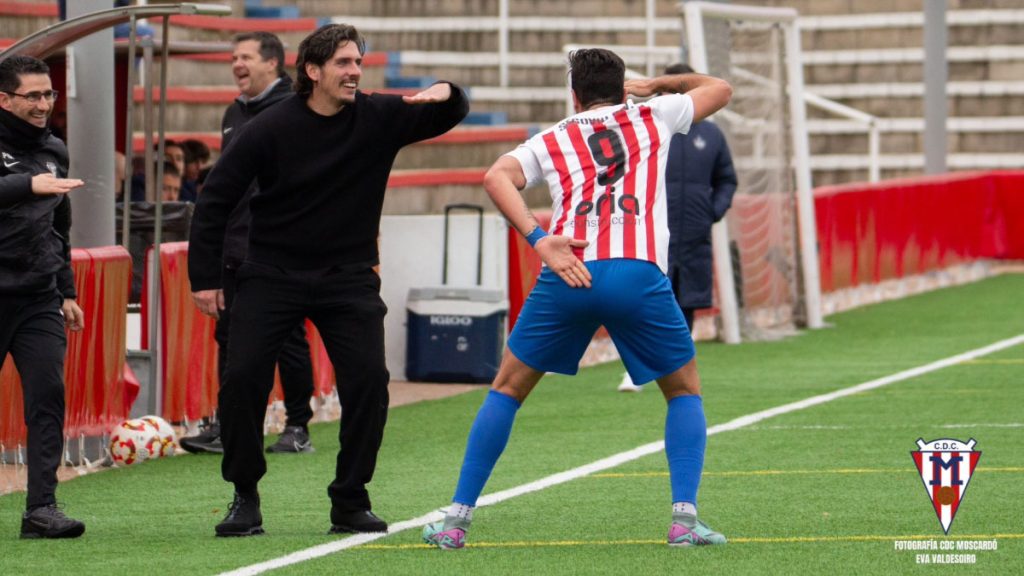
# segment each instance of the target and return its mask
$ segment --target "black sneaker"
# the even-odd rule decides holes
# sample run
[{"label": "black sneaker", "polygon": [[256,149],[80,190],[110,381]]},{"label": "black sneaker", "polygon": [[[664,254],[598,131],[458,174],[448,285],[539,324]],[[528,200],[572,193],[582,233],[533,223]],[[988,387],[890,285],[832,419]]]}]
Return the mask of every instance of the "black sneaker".
[{"label": "black sneaker", "polygon": [[329,533],[333,534],[344,533],[361,533],[386,532],[388,528],[387,523],[368,510],[363,510],[344,512],[340,512],[332,507],[331,514],[331,518],[332,526]]},{"label": "black sneaker", "polygon": [[266,452],[271,453],[301,453],[314,451],[308,432],[302,426],[286,426],[276,443],[266,448]]},{"label": "black sneaker", "polygon": [[48,538],[76,538],[82,535],[86,529],[84,523],[67,517],[55,503],[28,511],[23,514],[20,537],[24,539]]},{"label": "black sneaker", "polygon": [[193,436],[180,438],[179,442],[180,446],[185,450],[191,453],[214,453],[223,454],[223,447],[220,437],[220,428],[219,423],[212,423],[201,426],[199,434]]},{"label": "black sneaker", "polygon": [[229,506],[229,510],[225,518],[215,527],[216,537],[239,537],[263,534],[262,519],[259,495],[255,493],[244,495],[235,492],[233,501]]}]

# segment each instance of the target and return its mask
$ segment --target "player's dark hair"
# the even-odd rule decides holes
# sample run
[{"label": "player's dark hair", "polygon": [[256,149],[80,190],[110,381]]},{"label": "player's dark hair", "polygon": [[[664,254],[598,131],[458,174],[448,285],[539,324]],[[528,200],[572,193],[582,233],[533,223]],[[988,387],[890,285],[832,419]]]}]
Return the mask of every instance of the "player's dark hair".
[{"label": "player's dark hair", "polygon": [[259,48],[260,57],[265,61],[273,58],[277,60],[277,72],[278,76],[285,76],[285,53],[283,45],[280,39],[275,35],[269,32],[259,31],[239,33],[233,37],[232,43],[236,45],[245,41],[258,41],[260,45]]},{"label": "player's dark hair", "polygon": [[14,55],[0,62],[0,91],[9,92],[17,91],[21,84],[20,75],[33,74],[43,74],[48,75],[50,70],[47,64],[43,61],[33,57],[22,55]]},{"label": "player's dark hair", "polygon": [[179,170],[174,162],[169,160],[165,160],[162,162],[163,168],[163,175],[170,175],[178,177],[182,177],[182,173]]},{"label": "player's dark hair", "polygon": [[691,74],[695,73],[694,69],[687,64],[683,63],[675,63],[670,65],[665,68],[665,75]]},{"label": "player's dark hair", "polygon": [[354,26],[342,24],[326,24],[308,36],[300,43],[296,64],[297,70],[295,90],[299,95],[306,96],[311,95],[313,88],[313,82],[306,73],[305,65],[310,63],[320,67],[329,60],[339,48],[348,42],[355,42],[360,55],[364,55],[366,50],[365,42]]},{"label": "player's dark hair", "polygon": [[624,97],[624,88],[625,66],[623,60],[615,53],[605,49],[590,48],[575,50],[569,54],[571,87],[584,110],[596,104],[620,104]]}]

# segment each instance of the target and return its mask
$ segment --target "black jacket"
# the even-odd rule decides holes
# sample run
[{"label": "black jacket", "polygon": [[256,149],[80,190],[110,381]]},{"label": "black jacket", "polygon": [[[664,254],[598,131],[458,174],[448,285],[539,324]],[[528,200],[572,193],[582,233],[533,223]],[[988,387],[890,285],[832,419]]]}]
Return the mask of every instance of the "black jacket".
[{"label": "black jacket", "polygon": [[669,275],[681,308],[704,308],[712,306],[712,267],[711,226],[725,216],[738,184],[729,149],[721,130],[710,121],[693,124],[688,134],[677,134],[672,137],[666,178],[668,225],[670,232],[669,259]]},{"label": "black jacket", "polygon": [[22,295],[39,293],[58,289],[65,299],[76,297],[73,273],[71,269],[69,235],[71,224],[71,202],[66,194],[40,195],[32,193],[32,176],[48,172],[59,178],[67,177],[69,163],[67,150],[63,142],[51,135],[48,128],[39,128],[4,110],[0,109],[0,222],[0,295]]},{"label": "black jacket", "polygon": [[[292,80],[288,75],[282,75],[280,79],[265,96],[256,100],[244,101],[238,98],[226,109],[222,122],[222,141],[221,150],[224,151],[241,128],[258,114],[292,94]],[[254,180],[246,195],[230,215],[225,235],[223,260],[227,264],[236,266],[246,258],[249,229],[251,217],[249,209],[249,200],[259,187]]]}]

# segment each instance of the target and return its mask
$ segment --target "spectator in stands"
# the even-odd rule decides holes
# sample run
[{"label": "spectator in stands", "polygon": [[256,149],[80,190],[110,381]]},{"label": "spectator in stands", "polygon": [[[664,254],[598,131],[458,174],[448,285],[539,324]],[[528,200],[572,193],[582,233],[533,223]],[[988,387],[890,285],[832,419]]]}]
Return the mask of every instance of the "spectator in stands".
[{"label": "spectator in stands", "polygon": [[211,154],[209,147],[202,140],[188,139],[181,142],[186,154],[185,171],[183,175],[183,183],[185,183],[194,190],[197,197],[201,190],[201,184],[200,175],[203,169],[208,166],[210,160]]},{"label": "spectator in stands", "polygon": [[66,178],[69,166],[67,147],[49,132],[48,121],[58,94],[53,90],[47,64],[29,56],[13,55],[0,63],[0,202],[0,364],[10,352],[21,377],[27,435],[28,478],[26,508],[21,525],[21,538],[76,538],[85,532],[84,523],[67,517],[56,503],[57,472],[62,456],[65,397],[63,376],[67,338],[64,328],[82,330],[85,315],[75,301],[76,293],[70,255],[71,206],[67,193],[83,185],[83,180]]},{"label": "spectator in stands", "polygon": [[[115,39],[126,39],[130,37],[131,23],[123,23],[114,26],[114,35]],[[154,36],[154,29],[148,25],[136,24],[136,32],[138,37]],[[134,3],[130,0],[115,0],[114,5],[115,8],[126,7],[130,6]],[[61,8],[61,20],[65,19],[66,10],[64,5],[66,0],[61,0],[60,4]]]},{"label": "spectator in stands", "polygon": [[[455,494],[444,520],[424,526],[423,540],[444,549],[462,548],[480,495],[508,441],[518,409],[547,371],[575,375],[582,355],[596,330],[606,325],[630,371],[641,381],[657,380],[668,406],[664,432],[673,504],[667,543],[674,546],[724,544],[727,539],[698,520],[696,504],[706,441],[706,427],[693,343],[666,276],[669,230],[663,201],[668,150],[661,143],[724,106],[731,98],[731,85],[717,78],[688,74],[624,82],[625,64],[615,53],[601,49],[582,49],[570,53],[570,77],[576,114],[535,136],[495,162],[485,176],[484,187],[496,206],[537,251],[545,266],[526,302],[511,334],[497,376],[471,428]],[[518,191],[546,181],[554,205],[550,235],[539,226]],[[671,91],[637,106],[626,101],[627,92],[641,97]]]},{"label": "spectator in stands", "polygon": [[[284,70],[285,49],[278,37],[266,31],[238,34],[233,41],[232,72],[241,94],[225,111],[222,124],[222,151],[231,144],[232,139],[251,119],[293,94],[291,79]],[[310,350],[304,325],[300,321],[285,342],[278,357],[278,362],[286,410],[285,428],[276,443],[267,448],[268,452],[309,452],[313,450],[307,426],[313,415],[310,402],[314,389]],[[226,380],[227,355],[229,347],[230,313],[234,299],[237,271],[246,257],[250,221],[249,200],[258,189],[258,183],[254,180],[246,194],[230,215],[224,240],[222,279],[224,311],[217,319],[215,336],[219,345],[218,363],[221,386]],[[183,438],[180,443],[189,452],[223,452],[218,418],[203,425],[199,435]]]},{"label": "spectator in stands", "polygon": [[468,113],[468,99],[459,87],[442,81],[410,97],[358,91],[365,43],[353,26],[329,23],[306,37],[298,48],[296,94],[250,121],[226,148],[206,182],[194,216],[189,250],[189,270],[194,300],[201,311],[217,318],[224,311],[221,268],[225,230],[233,212],[255,178],[261,187],[250,203],[251,218],[247,259],[237,273],[240,279],[232,308],[226,380],[219,393],[224,454],[222,476],[236,487],[229,513],[216,529],[219,536],[244,536],[263,532],[257,484],[267,469],[261,447],[263,424],[278,351],[303,318],[310,318],[318,328],[335,369],[342,412],[335,480],[329,485],[332,533],[385,531],[388,524],[373,514],[366,484],[371,482],[387,416],[389,374],[386,367],[383,322],[386,308],[380,297],[380,280],[373,268],[379,261],[377,239],[384,196],[393,160],[403,146],[441,135],[459,123]]},{"label": "spectator in stands", "polygon": [[[730,206],[737,186],[737,179],[728,145],[722,132],[713,122],[701,122],[694,125],[687,134],[676,134],[672,136],[666,172],[668,223],[670,233],[668,277],[687,324],[692,334],[695,310],[712,307],[712,261],[711,226],[722,219]],[[622,392],[638,392],[644,390],[643,385],[636,385],[627,372],[618,388]],[[667,67],[664,74],[689,74],[695,72],[689,65],[678,63]]]},{"label": "spectator in stands", "polygon": [[166,160],[163,164],[163,174],[161,186],[161,200],[164,202],[171,202],[182,201],[180,197],[182,186],[182,177],[177,166],[172,162]]},{"label": "spectator in stands", "polygon": [[[165,158],[172,162],[176,168],[178,176],[184,176],[186,173],[186,165],[188,161],[188,157],[184,146],[179,142],[172,140],[165,140]],[[182,201],[195,202],[197,196],[194,182],[189,182],[183,179],[180,188],[179,199]]]},{"label": "spectator in stands", "polygon": [[124,154],[118,151],[114,151],[115,161],[114,185],[115,189],[115,201],[120,203],[123,199],[126,162],[126,158]]}]

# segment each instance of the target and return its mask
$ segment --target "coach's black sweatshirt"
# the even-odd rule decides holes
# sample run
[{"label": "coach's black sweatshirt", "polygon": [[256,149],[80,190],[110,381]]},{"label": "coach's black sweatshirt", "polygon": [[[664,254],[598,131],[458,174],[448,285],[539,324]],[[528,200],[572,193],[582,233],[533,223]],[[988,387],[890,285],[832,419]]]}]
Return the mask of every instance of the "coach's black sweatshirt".
[{"label": "coach's black sweatshirt", "polygon": [[248,260],[292,270],[325,269],[340,265],[378,262],[377,238],[386,184],[395,157],[402,146],[446,133],[468,114],[468,102],[462,90],[452,84],[452,96],[445,102],[429,104],[407,104],[398,96],[357,92],[355,101],[333,116],[321,116],[307,106],[305,96],[292,96],[252,120],[232,140],[209,175],[198,200],[191,227],[189,254],[189,274],[193,291],[221,288],[221,260],[225,227],[232,210],[242,197],[255,177],[260,189],[251,199],[251,223]]}]

